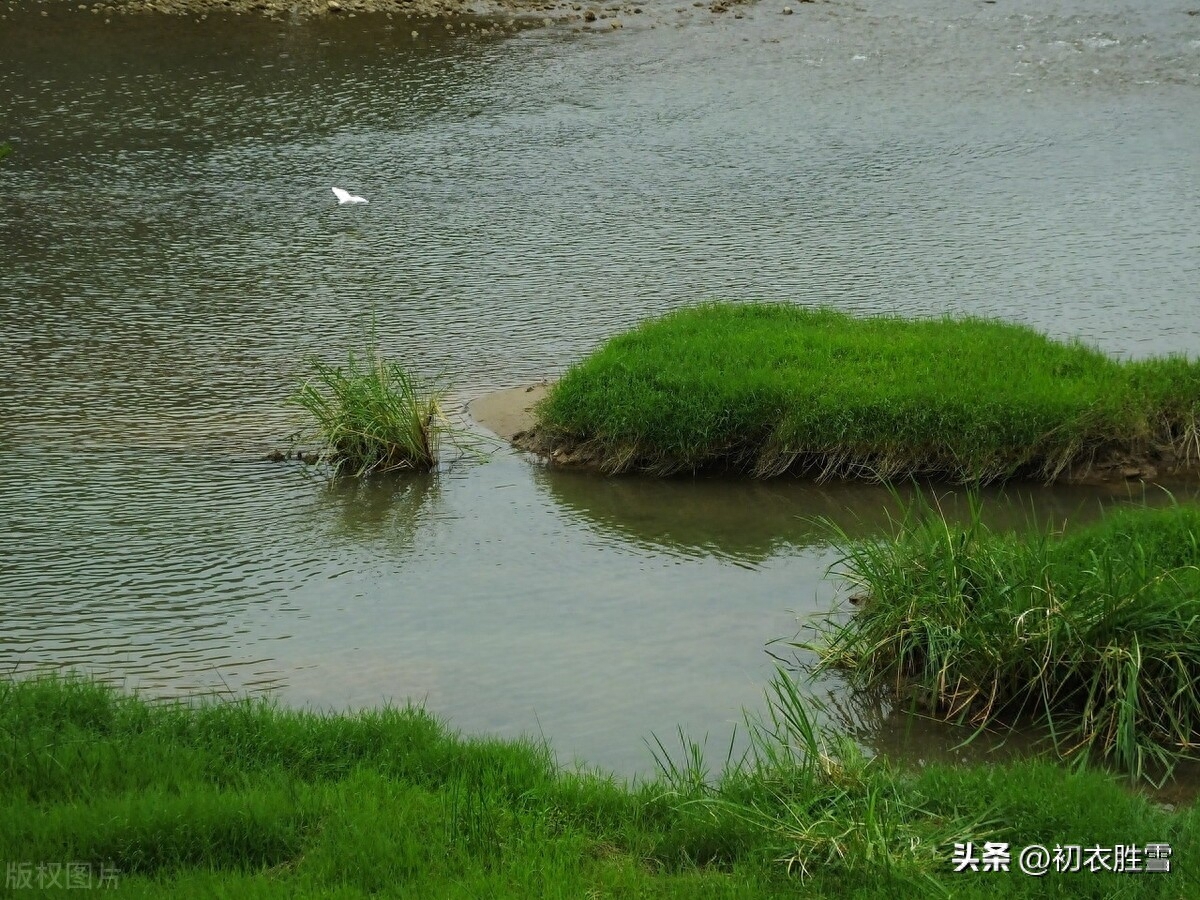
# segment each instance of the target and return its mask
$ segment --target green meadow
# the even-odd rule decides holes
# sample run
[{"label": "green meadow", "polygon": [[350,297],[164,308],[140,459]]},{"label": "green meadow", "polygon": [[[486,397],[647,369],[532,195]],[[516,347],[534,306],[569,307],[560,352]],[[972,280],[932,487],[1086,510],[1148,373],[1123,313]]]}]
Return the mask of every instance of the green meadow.
[{"label": "green meadow", "polygon": [[663,475],[715,467],[765,477],[792,471],[823,477],[858,477],[882,480],[917,475],[971,482],[997,481],[1016,476],[1047,480],[1084,473],[1093,461],[1133,463],[1138,470],[1194,464],[1200,457],[1200,365],[1178,357],[1121,363],[1084,344],[1058,342],[1020,325],[980,319],[911,320],[893,317],[856,318],[826,309],[805,309],[789,305],[712,303],[667,314],[610,340],[564,375],[540,406],[535,432],[540,449],[567,451],[609,472],[642,471]]},{"label": "green meadow", "polygon": [[[709,766],[694,744],[659,753],[660,776],[635,784],[559,768],[544,744],[461,737],[418,708],[324,715],[284,709],[265,702],[153,703],[89,681],[39,676],[0,684],[0,849],[14,897],[13,868],[73,862],[129,897],[411,897],[415,898],[746,897],[1024,897],[1175,898],[1195,895],[1200,832],[1196,809],[1168,810],[1100,773],[1033,761],[975,768],[933,765],[905,772],[866,758],[845,738],[817,729],[792,681],[781,673],[769,688],[770,713],[749,723],[752,749],[742,758]],[[1170,873],[1081,871],[1029,876],[1018,871],[1016,849],[1035,843],[1110,847],[1170,843],[1174,870]],[[1011,871],[953,871],[954,842],[1008,842],[1013,848]]]}]

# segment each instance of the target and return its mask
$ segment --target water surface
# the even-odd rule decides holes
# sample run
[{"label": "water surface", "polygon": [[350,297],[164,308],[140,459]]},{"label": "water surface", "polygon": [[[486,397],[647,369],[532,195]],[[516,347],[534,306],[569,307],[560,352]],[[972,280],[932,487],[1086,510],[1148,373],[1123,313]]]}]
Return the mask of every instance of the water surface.
[{"label": "water surface", "polygon": [[[1200,237],[1200,19],[1171,4],[945,4],[908,1],[800,5],[789,18],[762,3],[741,20],[651,6],[644,25],[601,36],[542,29],[507,38],[411,37],[408,23],[373,17],[306,23],[211,17],[204,22],[10,11],[0,23],[0,131],[18,150],[0,165],[0,543],[0,666],[79,666],[155,692],[272,690],[286,702],[336,708],[415,698],[468,731],[545,733],[564,756],[635,772],[650,763],[641,739],[682,727],[717,744],[743,705],[756,706],[774,661],[763,646],[835,602],[837,585],[823,577],[834,557],[810,518],[822,514],[866,533],[882,523],[887,493],[866,487],[599,479],[544,470],[501,448],[485,463],[449,459],[437,475],[370,486],[336,486],[260,458],[297,424],[284,401],[310,354],[335,362],[372,332],[386,351],[450,385],[456,401],[557,373],[603,339],[647,316],[707,297],[784,299],[863,312],[982,314],[1010,318],[1126,356],[1197,352],[1196,263]],[[1064,522],[1141,494],[1022,491],[1014,510]],[[336,208],[331,184],[368,196],[370,206]]]}]

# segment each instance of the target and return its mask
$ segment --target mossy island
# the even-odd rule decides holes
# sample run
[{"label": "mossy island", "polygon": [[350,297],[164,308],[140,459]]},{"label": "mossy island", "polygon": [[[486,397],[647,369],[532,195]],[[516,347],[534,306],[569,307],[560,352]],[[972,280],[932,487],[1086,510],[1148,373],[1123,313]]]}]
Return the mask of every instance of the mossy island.
[{"label": "mossy island", "polygon": [[1078,341],[1059,342],[1022,325],[976,318],[907,319],[893,316],[856,317],[824,308],[812,309],[785,304],[706,303],[653,319],[611,340],[569,370],[534,409],[535,422],[512,437],[515,444],[559,464],[592,466],[608,473],[641,472],[659,475],[717,470],[763,478],[795,473],[820,479],[929,477],[963,483],[985,483],[1016,479],[1081,481],[1194,474],[1200,461],[1200,364],[1180,356],[1122,362]]}]

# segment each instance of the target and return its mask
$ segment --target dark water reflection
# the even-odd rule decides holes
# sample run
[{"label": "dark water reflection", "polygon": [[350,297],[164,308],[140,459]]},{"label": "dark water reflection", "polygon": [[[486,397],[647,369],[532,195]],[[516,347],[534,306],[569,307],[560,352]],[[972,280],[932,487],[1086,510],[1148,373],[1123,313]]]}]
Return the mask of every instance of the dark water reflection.
[{"label": "dark water reflection", "polygon": [[[912,505],[933,504],[951,521],[967,522],[971,511],[967,491],[935,483],[905,484],[892,487],[870,484],[818,483],[787,478],[749,484],[726,478],[598,478],[590,473],[540,469],[534,477],[560,506],[597,530],[651,550],[689,557],[717,556],[754,565],[781,554],[828,547],[837,532],[854,539],[889,532]],[[1095,487],[1016,484],[979,491],[984,521],[992,528],[1061,530],[1068,520],[1078,525],[1098,518],[1106,507],[1117,505],[1158,505],[1197,498],[1197,486],[1185,483],[1157,486],[1131,482]]]},{"label": "dark water reflection", "polygon": [[[716,736],[758,699],[773,662],[762,646],[837,598],[824,573],[832,554],[809,521],[817,515],[869,532],[889,502],[876,488],[597,480],[543,471],[504,451],[487,464],[457,459],[430,478],[337,488],[261,457],[297,424],[285,399],[310,354],[335,362],[369,335],[424,376],[444,375],[461,399],[557,373],[602,339],[642,318],[704,297],[783,298],[865,312],[978,313],[1012,318],[1128,356],[1196,351],[1195,283],[1200,217],[1200,20],[1166,5],[1019,2],[976,9],[909,0],[861,5],[811,4],[789,18],[756,6],[741,21],[647,5],[646,27],[586,38],[551,29],[508,38],[456,38],[376,17],[304,24],[211,16],[206,22],[5,10],[0,21],[0,134],[17,148],[0,169],[0,666],[79,666],[159,692],[276,690],[286,702],[338,707],[417,698],[465,729],[511,734],[542,728],[562,753],[633,772],[650,763],[640,739],[676,727]],[[1039,516],[1091,516],[1105,499],[1089,492],[1028,492]],[[332,184],[370,197],[366,207],[333,206]]]}]

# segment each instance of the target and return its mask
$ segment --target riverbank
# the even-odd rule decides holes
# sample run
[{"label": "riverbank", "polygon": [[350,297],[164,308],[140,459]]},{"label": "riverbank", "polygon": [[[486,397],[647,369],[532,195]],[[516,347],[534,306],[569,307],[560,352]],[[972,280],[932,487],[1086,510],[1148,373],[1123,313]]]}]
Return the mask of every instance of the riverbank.
[{"label": "riverbank", "polygon": [[[667,7],[651,11],[642,3],[626,0],[615,2],[585,2],[581,0],[98,0],[78,4],[54,0],[22,0],[21,6],[43,9],[43,15],[65,13],[164,15],[203,17],[213,14],[258,15],[275,18],[351,17],[360,14],[384,14],[437,23],[448,31],[481,29],[493,31],[506,25],[537,24],[569,24],[581,30],[606,31],[621,28],[627,22],[660,20]],[[702,3],[689,3],[686,8],[721,15],[745,4],[750,0],[706,0]],[[800,3],[811,3],[815,0],[796,0]]]},{"label": "riverbank", "polygon": [[[0,683],[0,835],[11,883],[27,876],[31,888],[70,865],[76,878],[138,896],[361,896],[380,893],[435,897],[628,896],[679,897],[930,897],[1046,896],[1156,898],[1180,896],[1181,874],[1149,872],[1145,847],[1169,844],[1170,864],[1181,868],[1200,851],[1195,810],[1168,810],[1123,789],[1109,776],[1033,762],[970,769],[935,765],[905,774],[863,757],[844,739],[816,731],[790,681],[781,677],[772,687],[774,722],[754,724],[754,755],[710,774],[698,752],[661,758],[662,776],[630,786],[603,776],[560,770],[546,745],[460,737],[419,708],[321,716],[248,701],[187,705],[150,703],[93,683],[41,677]],[[1029,845],[1137,848],[1136,868],[1115,867],[1111,849],[1103,865],[1030,878],[1019,870],[1017,849]],[[984,840],[1011,846],[1008,871],[978,871]],[[972,842],[976,870],[955,871],[955,843]]]},{"label": "riverbank", "polygon": [[1185,504],[1157,509],[1127,509],[1111,512],[1099,523],[1063,530],[993,531],[983,523],[978,505],[967,524],[953,524],[936,510],[918,503],[886,534],[871,538],[852,537],[831,526],[841,560],[835,567],[857,593],[857,610],[847,618],[824,623],[822,640],[806,645],[822,657],[821,668],[837,670],[858,689],[899,690],[931,715],[993,731],[1033,725],[1052,737],[1056,751],[1065,758],[1080,754],[1123,768],[1133,778],[1161,779],[1200,742],[1200,506]]},{"label": "riverbank", "polygon": [[1200,365],[1179,357],[1120,362],[1080,343],[1059,343],[1021,325],[978,319],[907,320],[893,317],[856,318],[826,309],[805,309],[789,305],[711,303],[669,314],[612,339],[568,372],[536,407],[534,426],[513,435],[514,444],[555,462],[594,467],[610,473],[638,471],[662,475],[712,468],[761,478],[796,472],[820,479],[849,477],[880,481],[915,476],[978,484],[1021,478],[1045,481],[1088,482],[1195,475],[1200,455]]}]

